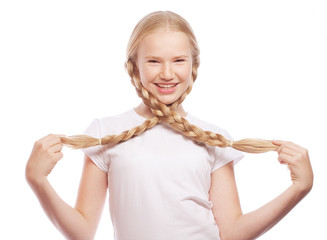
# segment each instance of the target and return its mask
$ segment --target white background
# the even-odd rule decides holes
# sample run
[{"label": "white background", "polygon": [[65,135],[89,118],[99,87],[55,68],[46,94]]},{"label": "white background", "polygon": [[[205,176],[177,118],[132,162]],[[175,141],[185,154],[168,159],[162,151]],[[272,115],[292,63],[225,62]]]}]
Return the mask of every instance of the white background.
[{"label": "white background", "polygon": [[[0,2],[0,103],[1,108],[0,143],[2,157],[0,171],[0,239],[63,239],[44,214],[36,198],[24,180],[24,168],[35,140],[49,133],[57,133],[69,135],[82,133],[92,119],[120,113],[137,105],[140,101],[123,67],[126,46],[130,34],[137,21],[147,13],[157,10],[171,10],[180,14],[190,22],[197,36],[201,51],[201,64],[198,78],[191,93],[184,102],[184,107],[192,114],[227,129],[235,139],[253,137],[258,138],[291,140],[309,149],[315,176],[314,188],[298,206],[277,225],[259,239],[327,239],[325,217],[327,213],[326,175],[326,156],[327,116],[326,112],[327,48],[327,32],[326,3],[322,0],[284,0],[266,1],[262,0],[198,1],[183,0],[147,1],[75,1],[71,0],[43,1],[8,1]],[[277,196],[290,184],[289,173],[286,167],[280,165],[276,159],[276,152],[256,155],[248,154],[236,167],[237,182],[244,213],[253,210]],[[52,184],[63,199],[74,206],[81,171],[83,155],[80,151],[64,149],[65,156],[56,167],[50,177]],[[114,239],[107,204],[95,239]]]}]

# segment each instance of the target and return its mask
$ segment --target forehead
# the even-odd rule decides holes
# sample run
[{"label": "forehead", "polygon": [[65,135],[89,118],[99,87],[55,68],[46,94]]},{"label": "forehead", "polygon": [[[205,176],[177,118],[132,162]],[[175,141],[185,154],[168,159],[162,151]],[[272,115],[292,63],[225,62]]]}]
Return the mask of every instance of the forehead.
[{"label": "forehead", "polygon": [[148,35],[141,41],[139,46],[138,55],[146,55],[150,54],[155,55],[169,55],[173,54],[180,55],[180,54],[189,55],[191,54],[191,48],[189,40],[185,33],[176,31],[158,31]]}]

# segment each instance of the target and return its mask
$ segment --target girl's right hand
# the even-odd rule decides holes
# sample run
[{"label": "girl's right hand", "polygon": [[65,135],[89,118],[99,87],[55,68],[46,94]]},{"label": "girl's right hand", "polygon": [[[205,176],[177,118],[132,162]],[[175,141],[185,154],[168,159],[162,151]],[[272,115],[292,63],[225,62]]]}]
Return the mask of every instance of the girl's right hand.
[{"label": "girl's right hand", "polygon": [[61,152],[63,145],[61,142],[60,137],[63,135],[57,135],[51,134],[46,136],[35,142],[34,146],[26,166],[26,170],[25,172],[27,181],[31,184],[37,184],[41,182],[49,175],[56,164],[63,156],[63,153]]},{"label": "girl's right hand", "polygon": [[301,193],[307,194],[311,189],[313,185],[313,173],[310,161],[308,150],[302,147],[291,142],[276,140],[274,140],[273,143],[278,146],[279,146],[277,150],[278,154],[278,159],[281,164],[287,164],[290,171],[291,178],[293,185],[297,187],[296,189],[300,190]]}]

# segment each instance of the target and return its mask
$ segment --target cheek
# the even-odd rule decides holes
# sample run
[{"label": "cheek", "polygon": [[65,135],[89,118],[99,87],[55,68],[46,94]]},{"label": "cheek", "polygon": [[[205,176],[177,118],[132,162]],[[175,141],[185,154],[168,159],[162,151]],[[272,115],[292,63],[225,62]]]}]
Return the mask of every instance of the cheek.
[{"label": "cheek", "polygon": [[153,81],[153,80],[156,76],[157,75],[156,71],[152,68],[145,67],[141,67],[139,71],[140,73],[140,80],[143,85],[145,85],[152,81]]},{"label": "cheek", "polygon": [[179,73],[180,78],[182,79],[186,82],[187,82],[191,81],[192,73],[192,67],[193,66],[189,65],[187,66],[186,66],[182,69],[181,70]]}]

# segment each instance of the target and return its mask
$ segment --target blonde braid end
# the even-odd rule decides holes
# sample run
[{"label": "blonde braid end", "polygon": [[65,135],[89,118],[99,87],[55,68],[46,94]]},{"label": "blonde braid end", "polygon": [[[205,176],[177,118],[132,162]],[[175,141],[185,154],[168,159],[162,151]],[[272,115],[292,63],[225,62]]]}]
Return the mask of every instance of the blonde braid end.
[{"label": "blonde braid end", "polygon": [[278,147],[277,145],[273,144],[271,140],[255,139],[241,139],[243,140],[235,141],[230,141],[230,142],[229,146],[235,149],[243,152],[252,153],[264,153],[270,151],[276,151]]}]

